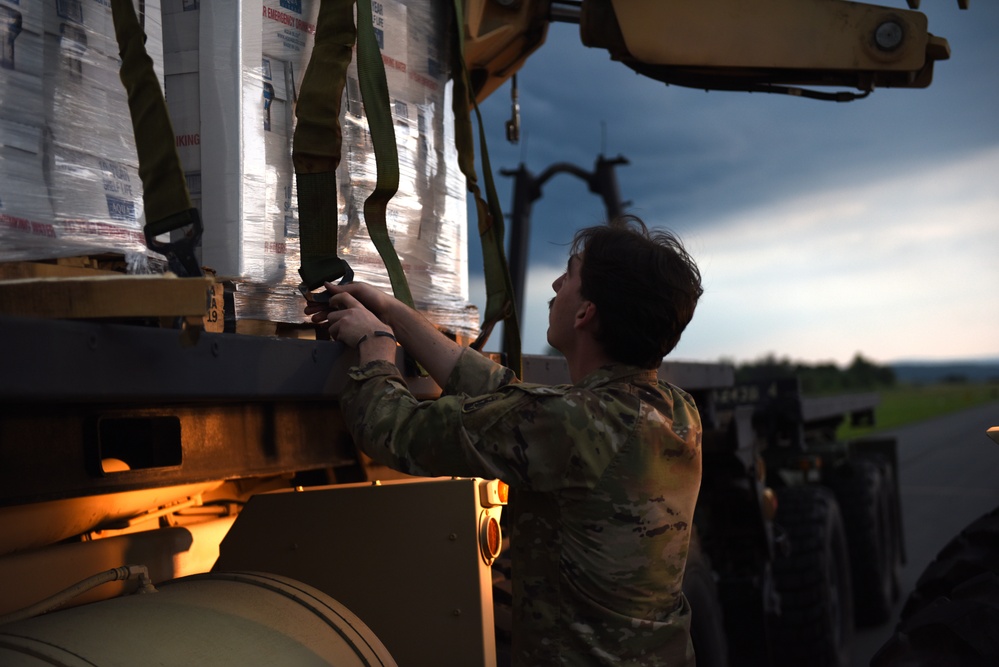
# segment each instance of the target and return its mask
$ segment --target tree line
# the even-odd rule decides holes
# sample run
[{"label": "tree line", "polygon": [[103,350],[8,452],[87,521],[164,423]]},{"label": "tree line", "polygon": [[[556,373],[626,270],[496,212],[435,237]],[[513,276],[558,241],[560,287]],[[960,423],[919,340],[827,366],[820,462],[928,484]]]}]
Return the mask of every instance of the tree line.
[{"label": "tree line", "polygon": [[859,352],[847,366],[841,367],[833,363],[808,364],[770,355],[755,361],[734,364],[736,383],[763,381],[797,376],[801,384],[802,393],[815,394],[866,391],[894,387],[897,381],[896,374],[891,367],[879,365],[865,358]]}]

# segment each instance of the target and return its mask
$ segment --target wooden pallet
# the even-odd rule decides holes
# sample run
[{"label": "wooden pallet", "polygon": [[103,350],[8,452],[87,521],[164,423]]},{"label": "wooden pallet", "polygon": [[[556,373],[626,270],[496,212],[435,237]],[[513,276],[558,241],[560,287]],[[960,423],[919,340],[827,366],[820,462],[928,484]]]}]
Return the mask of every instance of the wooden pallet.
[{"label": "wooden pallet", "polygon": [[54,277],[79,277],[105,275],[121,275],[122,271],[107,268],[110,263],[93,257],[74,257],[70,258],[60,258],[48,261],[14,262],[0,263],[0,280]]},{"label": "wooden pallet", "polygon": [[48,319],[157,318],[172,322],[181,317],[188,326],[214,331],[223,331],[221,287],[211,277],[181,278],[168,274],[134,276],[109,272],[96,275],[91,273],[69,277],[25,277],[0,280],[0,314]]}]

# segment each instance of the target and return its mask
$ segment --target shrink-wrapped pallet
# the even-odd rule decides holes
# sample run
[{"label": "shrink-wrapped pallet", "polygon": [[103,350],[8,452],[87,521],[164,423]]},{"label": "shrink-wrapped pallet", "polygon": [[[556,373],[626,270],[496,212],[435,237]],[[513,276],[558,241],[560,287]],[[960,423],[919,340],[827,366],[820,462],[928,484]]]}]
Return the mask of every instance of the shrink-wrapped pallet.
[{"label": "shrink-wrapped pallet", "polygon": [[[163,0],[166,90],[178,147],[192,195],[201,208],[205,228],[200,259],[223,279],[231,282],[236,319],[304,323],[302,296],[298,293],[300,257],[296,187],[291,155],[295,123],[295,102],[313,45],[319,1],[280,0],[191,2]],[[457,165],[447,68],[448,4],[442,0],[412,2],[392,1],[373,3],[375,27],[385,64],[400,165],[400,186],[387,211],[388,231],[408,279],[417,307],[443,328],[459,336],[475,336],[479,315],[468,302],[465,183]],[[341,120],[343,131],[342,161],[338,174],[338,254],[350,263],[357,278],[389,291],[391,287],[384,266],[367,233],[362,208],[376,181],[376,165],[359,90],[356,63],[350,64]]]},{"label": "shrink-wrapped pallet", "polygon": [[[314,41],[319,0],[158,0],[135,0],[147,35],[146,48],[160,74],[192,203],[200,209],[205,228],[198,259],[230,285],[235,319],[304,323],[303,300],[298,292],[300,259],[297,200],[291,156],[296,99]],[[119,60],[109,4],[104,0],[55,0],[29,3],[0,0],[0,40],[3,44],[0,107],[0,262],[110,253],[126,255],[135,271],[147,270],[147,259],[163,260],[144,247],[142,188],[126,95],[118,75]],[[447,50],[450,7],[445,0],[373,2],[375,28],[385,64],[400,165],[400,186],[387,211],[388,231],[410,284],[416,306],[447,331],[466,338],[476,334],[479,315],[468,301],[465,184],[458,167],[453,134]],[[341,121],[343,132],[342,162],[338,173],[339,255],[349,261],[357,278],[391,290],[384,265],[367,234],[362,207],[376,182],[377,169],[359,90],[356,64],[351,62]]]},{"label": "shrink-wrapped pallet", "polygon": [[[74,255],[112,253],[124,255],[136,271],[146,270],[148,257],[157,257],[146,249],[142,233],[144,219],[136,151],[126,94],[118,75],[120,63],[110,7],[106,0],[60,0],[29,2],[0,1],[0,230],[0,261],[47,259]],[[162,37],[160,8],[158,0],[135,0],[146,35],[146,47],[158,73],[162,74]]]}]

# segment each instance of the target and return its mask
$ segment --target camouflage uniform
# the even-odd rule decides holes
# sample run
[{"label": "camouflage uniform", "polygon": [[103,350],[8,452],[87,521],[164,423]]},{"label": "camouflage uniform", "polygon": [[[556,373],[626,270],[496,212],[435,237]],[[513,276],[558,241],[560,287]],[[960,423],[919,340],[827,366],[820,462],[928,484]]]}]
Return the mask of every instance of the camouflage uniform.
[{"label": "camouflage uniform", "polygon": [[377,361],[352,370],[340,404],[357,443],[374,459],[393,468],[420,476],[470,476],[502,479],[510,485],[511,538],[514,596],[513,663],[522,666],[575,665],[694,665],[689,638],[690,609],[680,589],[701,469],[701,426],[696,407],[688,394],[656,378],[656,371],[627,366],[602,367],[575,385],[545,386],[518,382],[512,372],[467,349],[460,358],[439,400],[417,402],[409,392],[394,365]]}]

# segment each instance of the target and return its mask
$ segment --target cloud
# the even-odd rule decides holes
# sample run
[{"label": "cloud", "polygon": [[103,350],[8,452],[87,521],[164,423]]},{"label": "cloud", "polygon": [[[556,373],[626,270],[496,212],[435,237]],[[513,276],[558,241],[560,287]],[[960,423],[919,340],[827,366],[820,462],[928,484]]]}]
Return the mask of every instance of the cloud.
[{"label": "cloud", "polygon": [[[747,359],[769,352],[800,358],[848,360],[858,351],[878,359],[995,355],[999,349],[999,324],[981,295],[999,284],[993,257],[999,220],[992,191],[998,170],[999,44],[999,3],[976,3],[964,12],[949,2],[925,7],[932,32],[951,41],[952,59],[937,63],[933,85],[924,90],[877,90],[867,99],[844,105],[760,94],[706,92],[659,84],[611,61],[605,52],[580,45],[576,26],[552,25],[547,43],[529,59],[519,76],[523,139],[519,146],[506,143],[502,126],[510,115],[509,86],[499,89],[482,107],[501,204],[510,213],[512,180],[498,173],[522,163],[536,176],[555,162],[569,162],[589,171],[598,155],[626,157],[629,164],[616,168],[621,195],[646,222],[678,231],[701,262],[709,290],[676,354],[705,361],[725,356]],[[547,183],[531,217],[529,291],[525,320],[525,350],[543,348],[545,320],[532,325],[532,312],[544,314],[551,281],[565,265],[566,244],[578,228],[604,222],[603,204],[580,180],[561,174]],[[473,282],[482,265],[474,233],[469,252]]]},{"label": "cloud", "polygon": [[677,353],[695,357],[751,359],[770,353],[806,360],[833,359],[844,364],[857,352],[885,361],[906,357],[949,358],[994,355],[999,337],[999,325],[989,295],[999,283],[999,269],[991,256],[999,245],[999,195],[994,188],[994,174],[999,173],[999,149],[991,149],[969,158],[928,170],[895,175],[860,187],[815,192],[733,216],[687,237],[688,246],[700,262],[708,289],[697,315]]},{"label": "cloud", "polygon": [[[821,190],[793,197],[716,221],[699,231],[689,229],[683,238],[704,274],[706,293],[673,358],[701,361],[752,360],[771,353],[797,360],[848,363],[856,353],[884,362],[905,358],[963,358],[995,355],[999,328],[991,295],[999,281],[994,253],[999,244],[999,194],[992,185],[999,170],[999,149],[991,149],[932,169],[895,174],[859,187]],[[525,353],[546,352],[547,301],[552,295],[550,284],[563,270],[565,248],[558,266],[534,263],[528,273],[528,294],[521,320]],[[482,278],[473,274],[472,301],[483,298]],[[489,347],[498,349],[500,336],[495,334]]]}]

